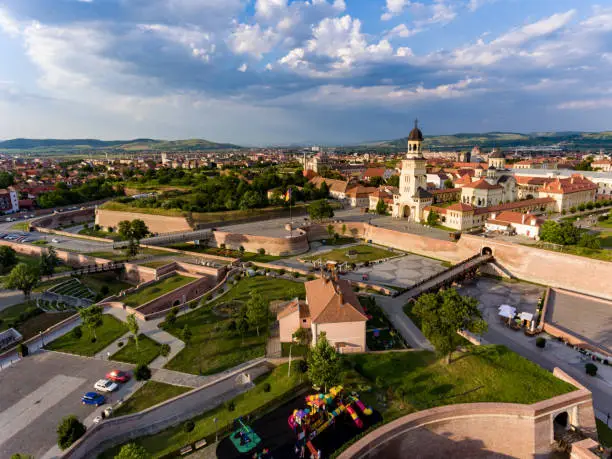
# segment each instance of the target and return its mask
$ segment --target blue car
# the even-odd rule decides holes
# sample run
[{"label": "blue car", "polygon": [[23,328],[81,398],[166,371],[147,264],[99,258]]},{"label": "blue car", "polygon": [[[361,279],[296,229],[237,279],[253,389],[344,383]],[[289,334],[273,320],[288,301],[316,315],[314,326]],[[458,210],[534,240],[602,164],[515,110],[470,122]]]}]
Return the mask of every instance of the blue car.
[{"label": "blue car", "polygon": [[105,403],[106,399],[105,396],[96,392],[88,392],[82,396],[82,403],[88,405],[92,405],[99,406]]}]

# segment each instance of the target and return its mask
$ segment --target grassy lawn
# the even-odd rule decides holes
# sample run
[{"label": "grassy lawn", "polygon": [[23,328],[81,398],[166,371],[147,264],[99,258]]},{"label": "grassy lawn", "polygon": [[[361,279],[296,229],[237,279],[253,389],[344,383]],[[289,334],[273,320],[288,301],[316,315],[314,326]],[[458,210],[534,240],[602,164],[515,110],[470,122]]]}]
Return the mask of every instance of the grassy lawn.
[{"label": "grassy lawn", "polygon": [[104,230],[99,230],[97,231],[90,227],[91,228],[85,228],[81,229],[78,233],[80,235],[92,236],[94,237],[103,238],[111,240],[118,241],[122,240],[122,237],[116,233],[112,233]]},{"label": "grassy lawn", "polygon": [[194,278],[180,275],[174,275],[146,287],[137,292],[129,294],[121,299],[122,302],[128,306],[137,307],[187,284],[195,280]]},{"label": "grassy lawn", "polygon": [[[190,433],[186,433],[181,424],[151,436],[139,438],[133,441],[145,448],[152,458],[157,458],[169,454],[190,442],[196,441],[205,437],[214,437],[216,430],[223,431],[233,424],[234,419],[241,416],[243,417],[257,409],[274,400],[283,398],[294,394],[294,390],[300,383],[300,373],[298,369],[298,362],[294,362],[292,367],[291,376],[287,377],[288,369],[288,364],[280,365],[271,372],[256,379],[256,387],[247,392],[239,395],[233,399],[235,410],[230,412],[224,405],[193,418],[195,429]],[[99,457],[103,459],[111,459],[119,452],[120,446],[106,451]],[[268,393],[264,389],[267,383],[271,386]],[[217,418],[217,423],[215,428],[214,418]]]},{"label": "grassy lawn", "polygon": [[[320,259],[329,261],[346,262],[367,262],[395,256],[399,254],[385,249],[367,245],[358,245],[345,248],[337,249],[311,257],[303,258],[307,261],[312,261]],[[356,255],[348,255],[349,250],[356,252]]]},{"label": "grassy lawn", "polygon": [[48,349],[80,355],[87,356],[92,356],[104,349],[127,332],[127,328],[125,324],[114,317],[104,313],[102,326],[96,329],[97,341],[91,342],[90,334],[88,329],[84,328],[82,337],[78,339],[69,333],[57,339],[46,346]]},{"label": "grassy lawn", "polygon": [[118,275],[114,272],[102,272],[104,273],[87,274],[80,277],[79,280],[86,286],[97,293],[101,293],[102,287],[106,285],[109,291],[108,295],[114,295],[124,290],[134,286],[131,284],[118,279]]},{"label": "grassy lawn", "polygon": [[64,278],[54,279],[46,281],[40,282],[33,290],[33,292],[43,292],[55,286],[67,281],[70,278]]},{"label": "grassy lawn", "polygon": [[238,250],[225,249],[214,247],[205,247],[187,243],[181,243],[168,246],[171,248],[199,253],[232,258],[239,258],[245,262],[252,261],[265,263],[272,262],[286,257],[284,257],[265,254],[262,255],[257,253],[249,252],[245,252],[241,254]]},{"label": "grassy lawn", "polygon": [[27,222],[20,222],[13,224],[10,228],[11,230],[24,231],[29,231],[29,223]]},{"label": "grassy lawn", "polygon": [[242,337],[239,332],[230,329],[233,321],[229,314],[223,315],[216,311],[224,308],[233,312],[250,298],[252,292],[258,292],[269,301],[293,298],[297,296],[305,298],[304,284],[282,279],[276,279],[257,276],[240,280],[229,292],[212,303],[179,317],[175,325],[167,328],[168,332],[180,338],[183,327],[187,324],[193,335],[191,343],[177,354],[164,368],[195,374],[213,374],[227,369],[244,362],[264,355],[267,336],[264,330],[260,330],[261,336],[257,336],[256,331],[251,330]]},{"label": "grassy lawn", "polygon": [[[24,340],[34,337],[39,333],[69,317],[74,314],[73,312],[57,313],[45,313],[37,308],[35,302],[31,301],[15,305],[0,311],[0,332],[10,328],[14,328],[23,335]],[[25,315],[27,310],[31,311],[26,319]]]},{"label": "grassy lawn", "polygon": [[438,359],[434,353],[426,351],[378,354],[364,354],[345,357],[355,369],[345,373],[345,383],[371,384],[377,387],[378,394],[362,393],[363,398],[381,412],[385,421],[411,412],[449,404],[484,402],[500,402],[530,404],[572,391],[576,389],[535,364],[502,346],[491,345],[470,348],[469,352],[463,354],[448,365],[444,363],[444,359]]},{"label": "grassy lawn", "polygon": [[596,418],[596,423],[598,435],[599,440],[602,445],[606,447],[612,447],[612,430],[606,424],[606,423]]},{"label": "grassy lawn", "polygon": [[113,417],[121,416],[142,411],[148,408],[175,397],[191,390],[187,387],[171,385],[150,380],[147,382],[113,412]]},{"label": "grassy lawn", "polygon": [[600,239],[602,248],[611,249],[612,249],[612,231],[608,231],[604,232],[600,232]]},{"label": "grassy lawn", "polygon": [[132,339],[117,352],[111,356],[111,360],[119,361],[129,363],[137,364],[141,363],[148,364],[159,356],[161,345],[145,335],[141,334],[139,336],[139,347],[137,348],[135,343]]}]

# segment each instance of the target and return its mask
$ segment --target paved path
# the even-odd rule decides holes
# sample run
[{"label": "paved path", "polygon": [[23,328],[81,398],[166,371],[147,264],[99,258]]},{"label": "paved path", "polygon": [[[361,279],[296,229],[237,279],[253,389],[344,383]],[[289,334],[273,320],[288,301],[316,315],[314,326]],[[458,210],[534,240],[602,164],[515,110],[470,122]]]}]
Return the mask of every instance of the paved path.
[{"label": "paved path", "polygon": [[[0,289],[0,311],[1,311],[10,307],[24,302],[25,300],[22,292],[18,290],[12,290]],[[37,298],[41,294],[37,293],[31,293],[31,299],[33,300]]]},{"label": "paved path", "polygon": [[122,348],[117,344],[120,342],[126,342],[131,333],[127,332],[108,346],[97,353],[93,357],[98,359],[105,360],[110,360],[109,355],[111,356],[120,350]]},{"label": "paved path", "polygon": [[383,309],[386,315],[393,325],[401,334],[404,339],[412,348],[417,349],[434,350],[432,345],[418,328],[403,311],[403,307],[407,301],[398,297],[394,298],[378,295],[376,295],[377,304]]}]

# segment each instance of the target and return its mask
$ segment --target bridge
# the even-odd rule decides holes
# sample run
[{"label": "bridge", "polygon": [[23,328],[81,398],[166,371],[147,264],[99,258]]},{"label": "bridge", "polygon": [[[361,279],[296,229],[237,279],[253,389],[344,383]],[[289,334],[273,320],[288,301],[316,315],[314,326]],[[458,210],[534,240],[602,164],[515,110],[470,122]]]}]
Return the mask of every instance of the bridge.
[{"label": "bridge", "polygon": [[485,251],[481,254],[477,254],[439,273],[433,275],[419,282],[411,287],[404,293],[395,297],[406,302],[410,300],[415,299],[422,294],[436,291],[443,286],[449,287],[454,281],[475,275],[478,268],[483,265],[491,262],[494,258],[490,251]]},{"label": "bridge", "polygon": [[44,276],[40,279],[43,281],[61,278],[66,277],[73,275],[79,275],[97,273],[110,271],[124,268],[124,262],[108,262],[110,263],[100,264],[88,265],[77,268],[73,270],[54,274],[50,276]]},{"label": "bridge", "polygon": [[[208,229],[203,230],[199,230],[187,232],[169,233],[143,239],[139,242],[144,245],[160,246],[164,246],[182,242],[185,242],[199,240],[207,240],[213,235],[212,230]],[[113,243],[113,249],[121,249],[127,247],[130,241],[118,241]]]}]

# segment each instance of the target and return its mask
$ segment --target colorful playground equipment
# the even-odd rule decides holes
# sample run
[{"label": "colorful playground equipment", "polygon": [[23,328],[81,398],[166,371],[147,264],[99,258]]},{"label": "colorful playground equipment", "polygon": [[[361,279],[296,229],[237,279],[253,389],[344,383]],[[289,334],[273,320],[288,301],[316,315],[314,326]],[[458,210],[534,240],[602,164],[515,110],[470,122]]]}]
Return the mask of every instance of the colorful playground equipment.
[{"label": "colorful playground equipment", "polygon": [[234,430],[230,436],[230,439],[238,451],[243,454],[253,450],[261,443],[261,438],[255,433],[251,427],[244,423],[241,417],[234,420]]},{"label": "colorful playground equipment", "polygon": [[345,391],[342,386],[336,386],[331,388],[327,394],[322,393],[306,396],[305,400],[308,408],[296,410],[288,417],[288,424],[297,435],[296,452],[306,447],[314,458],[318,457],[319,453],[312,443],[314,438],[336,422],[337,418],[345,411],[350,415],[357,428],[363,428],[363,422],[359,417],[357,409],[367,416],[372,415],[372,409],[364,405],[355,393],[350,394]]}]

